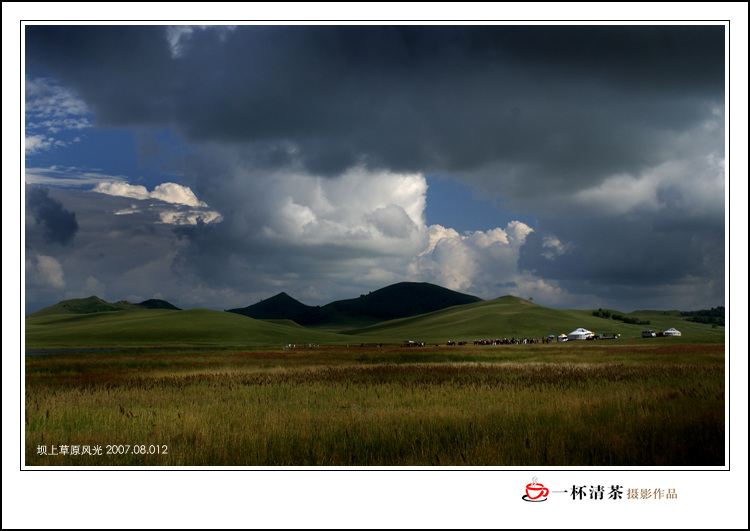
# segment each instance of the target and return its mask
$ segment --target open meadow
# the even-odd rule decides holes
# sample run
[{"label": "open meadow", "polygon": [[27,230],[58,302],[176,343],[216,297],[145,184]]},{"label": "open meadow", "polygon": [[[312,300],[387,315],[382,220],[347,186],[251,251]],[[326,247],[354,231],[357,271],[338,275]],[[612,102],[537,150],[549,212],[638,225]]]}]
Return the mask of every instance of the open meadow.
[{"label": "open meadow", "polygon": [[25,463],[29,466],[579,466],[723,466],[725,462],[725,356],[723,339],[711,337],[705,341],[668,338],[520,345],[409,348],[343,345],[317,348],[153,347],[115,349],[106,351],[25,356]]}]

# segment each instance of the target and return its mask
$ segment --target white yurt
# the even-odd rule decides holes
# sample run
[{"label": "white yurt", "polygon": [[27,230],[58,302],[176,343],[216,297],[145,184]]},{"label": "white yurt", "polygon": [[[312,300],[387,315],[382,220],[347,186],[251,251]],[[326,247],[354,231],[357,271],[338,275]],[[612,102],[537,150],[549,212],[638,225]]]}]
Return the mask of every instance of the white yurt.
[{"label": "white yurt", "polygon": [[675,328],[666,329],[663,333],[664,336],[668,336],[672,337],[681,336],[681,332],[675,329]]},{"label": "white yurt", "polygon": [[568,334],[568,340],[584,340],[589,337],[594,335],[594,333],[586,329],[582,328],[578,328]]},{"label": "white yurt", "polygon": [[568,340],[568,339],[567,335],[563,334],[559,335],[557,338],[558,343],[559,342],[563,342]]}]

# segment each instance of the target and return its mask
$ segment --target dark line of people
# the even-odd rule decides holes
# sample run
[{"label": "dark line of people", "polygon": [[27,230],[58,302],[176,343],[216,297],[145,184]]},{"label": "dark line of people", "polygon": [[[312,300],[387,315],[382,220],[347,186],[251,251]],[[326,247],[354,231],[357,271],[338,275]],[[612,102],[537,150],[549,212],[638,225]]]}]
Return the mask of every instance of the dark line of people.
[{"label": "dark line of people", "polygon": [[475,340],[473,345],[492,345],[515,344],[540,344],[538,343],[546,344],[552,342],[555,338],[546,337],[546,338],[537,338],[507,338],[487,340]]},{"label": "dark line of people", "polygon": [[[513,338],[491,339],[474,340],[473,345],[491,345],[520,344],[547,344],[557,340],[551,337],[544,338],[540,338]],[[426,346],[426,342],[405,341],[400,345],[403,347],[422,347]],[[446,346],[461,346],[468,345],[469,341],[448,341]],[[435,344],[436,347],[440,345]]]}]

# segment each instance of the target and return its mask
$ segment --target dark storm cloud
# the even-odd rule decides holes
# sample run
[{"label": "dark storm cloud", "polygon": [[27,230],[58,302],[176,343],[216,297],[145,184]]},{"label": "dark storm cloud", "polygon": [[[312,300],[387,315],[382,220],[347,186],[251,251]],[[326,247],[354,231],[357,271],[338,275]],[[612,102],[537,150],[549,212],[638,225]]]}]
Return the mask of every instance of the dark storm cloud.
[{"label": "dark storm cloud", "polygon": [[[604,172],[636,171],[658,160],[671,133],[704,119],[709,109],[696,99],[723,103],[724,34],[722,26],[541,26],[295,26],[239,27],[233,31],[197,28],[180,38],[180,56],[173,57],[164,27],[33,27],[27,27],[27,58],[75,86],[104,124],[175,124],[190,139],[243,142],[269,164],[287,161],[289,153],[279,149],[279,142],[293,142],[295,155],[314,174],[335,175],[358,163],[400,171],[463,172],[504,164],[513,166],[518,180],[535,173],[536,179],[590,182]],[[506,172],[502,179],[512,181],[514,173]]]},{"label": "dark storm cloud", "polygon": [[173,87],[171,83],[176,79],[163,27],[139,26],[66,26],[62,25],[36,26],[26,26],[26,44],[27,74],[33,75],[39,66],[76,90],[85,101],[100,123],[122,125],[165,124],[172,114],[172,105],[167,95]]},{"label": "dark storm cloud", "polygon": [[32,214],[37,225],[42,226],[42,233],[46,242],[64,245],[71,243],[79,227],[76,218],[76,214],[65,209],[61,202],[49,197],[49,190],[43,187],[35,186],[26,186],[26,211]]},{"label": "dark storm cloud", "polygon": [[[561,287],[571,293],[591,293],[624,309],[664,308],[667,299],[680,297],[682,308],[722,304],[724,300],[724,284],[710,279],[722,279],[725,266],[724,225],[715,219],[704,219],[702,225],[682,226],[663,224],[654,216],[637,212],[627,216],[614,217],[555,219],[554,224],[542,222],[535,232],[529,235],[520,251],[518,267],[539,277],[559,282]],[[654,306],[633,306],[645,303],[652,298]]]},{"label": "dark storm cloud", "polygon": [[[619,218],[590,218],[585,220],[567,221],[557,221],[554,226],[554,233],[547,232],[543,226],[527,237],[525,246],[521,248],[519,266],[545,278],[585,280],[597,283],[654,285],[672,281],[676,272],[687,275],[703,276],[716,271],[710,271],[711,267],[723,269],[724,250],[723,239],[723,230],[707,229],[705,235],[695,231],[663,231],[653,225],[653,217],[625,221]],[[545,248],[545,237],[552,233],[562,242],[577,242],[563,253],[557,254],[552,247]],[[713,253],[707,253],[702,241],[714,241]],[[603,238],[600,228],[603,223],[608,227],[608,236]]]}]

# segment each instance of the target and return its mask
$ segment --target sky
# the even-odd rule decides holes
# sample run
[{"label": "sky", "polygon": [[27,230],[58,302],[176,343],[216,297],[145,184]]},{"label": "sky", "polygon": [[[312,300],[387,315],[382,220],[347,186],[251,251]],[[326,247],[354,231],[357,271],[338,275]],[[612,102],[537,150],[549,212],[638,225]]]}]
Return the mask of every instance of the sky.
[{"label": "sky", "polygon": [[690,310],[725,305],[727,184],[726,159],[725,24],[718,22],[688,25],[509,25],[501,23],[469,25],[246,25],[25,25],[23,68],[25,313],[68,299],[95,295],[109,301],[161,298],[183,308],[227,309],[247,306],[283,291],[305,304],[316,305],[357,296],[401,281],[428,282],[488,299],[511,294],[554,308]]}]

